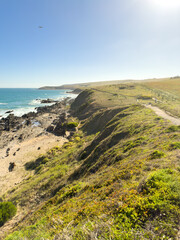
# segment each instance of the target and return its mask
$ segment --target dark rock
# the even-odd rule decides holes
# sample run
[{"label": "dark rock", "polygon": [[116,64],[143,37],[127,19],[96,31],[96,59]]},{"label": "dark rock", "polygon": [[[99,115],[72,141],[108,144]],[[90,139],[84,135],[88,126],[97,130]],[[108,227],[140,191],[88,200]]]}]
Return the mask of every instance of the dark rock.
[{"label": "dark rock", "polygon": [[37,116],[38,115],[34,112],[30,112],[28,113],[23,115],[22,117],[23,119],[28,118],[32,118]]},{"label": "dark rock", "polygon": [[10,111],[6,111],[5,114],[8,114],[13,112],[13,110],[8,110]]},{"label": "dark rock", "polygon": [[54,125],[57,125],[59,121],[60,120],[56,118],[57,119],[53,119],[55,120],[51,123]]},{"label": "dark rock", "polygon": [[72,136],[76,133],[72,131],[68,133],[70,134],[67,136],[67,139],[71,139],[72,137]]},{"label": "dark rock", "polygon": [[20,124],[15,128],[18,130],[22,128],[23,126],[24,125]]},{"label": "dark rock", "polygon": [[9,169],[8,167],[10,173],[11,172],[12,172],[15,166],[16,166],[14,162],[10,162],[9,165]]},{"label": "dark rock", "polygon": [[54,134],[58,136],[64,136],[66,131],[66,129],[62,126],[63,125],[59,122],[56,126],[54,130]]},{"label": "dark rock", "polygon": [[5,118],[1,119],[0,126],[1,124],[1,128],[4,127],[4,129],[2,130],[9,131],[10,131],[11,128],[15,128],[13,129],[17,128],[17,127],[20,123],[21,118],[19,117],[14,116],[14,114],[9,114],[7,118]]},{"label": "dark rock", "polygon": [[24,134],[21,134],[18,139],[21,140],[25,139],[24,138]]},{"label": "dark rock", "polygon": [[50,106],[37,107],[36,110],[37,110],[37,114],[46,113],[56,113],[57,115],[58,111],[61,111],[62,105],[62,103],[60,102],[58,102]]},{"label": "dark rock", "polygon": [[68,113],[64,112],[60,115],[59,119],[61,122],[65,122],[67,119],[67,114]]},{"label": "dark rock", "polygon": [[48,126],[49,127],[45,130],[48,132],[52,133],[54,131],[54,127],[55,126],[52,125]]},{"label": "dark rock", "polygon": [[26,126],[27,124],[27,126],[31,125],[31,120],[27,119],[25,123]]},{"label": "dark rock", "polygon": [[72,128],[71,127],[71,132],[77,132],[78,130],[78,128],[76,127]]},{"label": "dark rock", "polygon": [[7,148],[6,152],[7,154],[10,150],[10,148]]},{"label": "dark rock", "polygon": [[48,98],[48,99],[41,100],[41,103],[54,103],[58,102],[58,101],[51,99]]}]

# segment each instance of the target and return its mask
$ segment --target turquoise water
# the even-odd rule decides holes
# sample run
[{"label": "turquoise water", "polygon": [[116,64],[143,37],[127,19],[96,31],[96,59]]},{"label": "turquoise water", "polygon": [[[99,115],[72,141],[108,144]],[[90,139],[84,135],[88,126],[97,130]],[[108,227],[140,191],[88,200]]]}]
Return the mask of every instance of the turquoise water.
[{"label": "turquoise water", "polygon": [[31,111],[35,111],[35,108],[40,106],[49,105],[47,104],[41,104],[39,100],[37,99],[44,99],[51,98],[57,100],[59,100],[65,97],[75,97],[75,95],[66,93],[67,90],[44,90],[21,88],[0,88],[0,116],[5,117],[9,114],[5,114],[6,111],[13,110],[13,113],[17,116],[21,116],[26,113]]}]

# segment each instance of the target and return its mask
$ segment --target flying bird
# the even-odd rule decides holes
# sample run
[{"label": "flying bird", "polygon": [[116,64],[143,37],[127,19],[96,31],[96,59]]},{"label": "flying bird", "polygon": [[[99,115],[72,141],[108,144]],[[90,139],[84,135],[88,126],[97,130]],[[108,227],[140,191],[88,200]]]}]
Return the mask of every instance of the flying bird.
[{"label": "flying bird", "polygon": [[43,26],[39,26],[38,28],[43,28]]}]

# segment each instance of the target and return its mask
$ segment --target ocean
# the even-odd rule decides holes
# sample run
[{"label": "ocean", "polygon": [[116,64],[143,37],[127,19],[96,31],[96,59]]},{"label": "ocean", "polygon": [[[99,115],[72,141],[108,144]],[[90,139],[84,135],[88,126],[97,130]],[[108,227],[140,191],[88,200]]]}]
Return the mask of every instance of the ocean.
[{"label": "ocean", "polygon": [[0,117],[6,117],[8,114],[5,112],[12,110],[13,110],[13,114],[17,116],[22,116],[22,115],[31,111],[35,111],[35,108],[40,106],[51,105],[49,104],[41,104],[39,100],[44,99],[50,98],[55,100],[59,100],[68,97],[74,98],[77,95],[65,93],[68,91],[66,90],[40,90],[33,88],[0,88]]}]

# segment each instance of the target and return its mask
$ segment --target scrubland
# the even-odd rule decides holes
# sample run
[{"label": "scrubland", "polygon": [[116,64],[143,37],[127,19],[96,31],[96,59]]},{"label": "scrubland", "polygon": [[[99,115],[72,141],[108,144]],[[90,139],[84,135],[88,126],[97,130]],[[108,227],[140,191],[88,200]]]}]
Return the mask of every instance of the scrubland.
[{"label": "scrubland", "polygon": [[120,84],[98,87],[94,86],[81,92],[69,109],[74,122],[78,123],[78,131],[61,147],[57,146],[32,161],[25,164],[25,170],[31,172],[31,176],[9,191],[2,196],[2,201],[9,201],[17,206],[17,212],[15,217],[1,227],[2,239],[10,240],[29,239],[35,240],[44,239],[140,239],[177,239],[179,233],[180,205],[180,127],[172,125],[172,123],[159,117],[150,109],[146,108],[143,104],[152,104],[166,110],[171,114],[180,115],[179,94],[178,88],[180,84],[180,79],[171,79],[164,81]]}]

